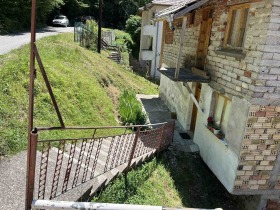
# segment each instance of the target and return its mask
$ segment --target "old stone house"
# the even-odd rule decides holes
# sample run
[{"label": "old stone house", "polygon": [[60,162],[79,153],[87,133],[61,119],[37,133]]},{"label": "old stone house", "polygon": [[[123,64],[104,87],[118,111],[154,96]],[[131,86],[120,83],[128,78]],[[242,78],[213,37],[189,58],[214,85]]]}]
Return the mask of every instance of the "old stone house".
[{"label": "old stone house", "polygon": [[163,23],[160,64],[166,68],[161,68],[160,95],[170,109],[177,113],[178,120],[186,130],[192,131],[194,135],[194,142],[199,145],[201,157],[229,192],[238,195],[262,195],[259,209],[264,209],[267,200],[279,200],[280,192],[280,157],[279,153],[280,131],[280,15],[280,0],[186,0],[184,7],[176,5],[170,7],[155,14],[154,21]]}]

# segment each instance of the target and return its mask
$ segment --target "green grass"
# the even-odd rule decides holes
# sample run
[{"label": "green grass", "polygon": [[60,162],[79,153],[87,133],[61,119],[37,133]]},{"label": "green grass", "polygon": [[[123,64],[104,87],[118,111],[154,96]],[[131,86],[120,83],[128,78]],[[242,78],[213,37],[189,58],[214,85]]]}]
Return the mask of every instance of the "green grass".
[{"label": "green grass", "polygon": [[183,205],[182,204],[178,191],[174,187],[174,182],[170,176],[169,172],[165,168],[163,164],[157,162],[154,158],[152,161],[143,165],[139,167],[135,170],[130,171],[127,176],[121,175],[100,194],[93,199],[94,202],[115,203],[135,204],[146,205],[175,206],[179,207]]},{"label": "green grass", "polygon": [[184,153],[172,149],[165,151],[157,158],[129,172],[126,179],[124,175],[120,176],[113,182],[96,196],[92,201],[95,202],[118,203],[145,205],[157,205],[169,207],[183,207],[194,208],[211,209],[220,208],[228,210],[244,209],[243,201],[240,197],[229,194],[223,186],[201,159],[198,153]]},{"label": "green grass", "polygon": [[[60,34],[62,35],[52,36],[42,39],[37,42],[37,46],[58,103],[63,118],[67,126],[86,126],[117,125],[117,113],[116,109],[120,92],[125,89],[131,89],[137,93],[154,94],[158,92],[157,86],[127,70],[124,66],[113,62],[104,55],[101,55],[83,48],[73,41],[73,34]],[[29,45],[0,56],[0,77],[1,81],[0,86],[0,155],[11,154],[26,149],[27,141],[28,87],[29,89]],[[35,126],[59,126],[59,124],[49,96],[38,67],[37,68],[37,78],[35,82]],[[65,136],[65,132],[46,132],[44,138],[57,138]],[[71,136],[73,132],[68,132],[67,135]]]}]

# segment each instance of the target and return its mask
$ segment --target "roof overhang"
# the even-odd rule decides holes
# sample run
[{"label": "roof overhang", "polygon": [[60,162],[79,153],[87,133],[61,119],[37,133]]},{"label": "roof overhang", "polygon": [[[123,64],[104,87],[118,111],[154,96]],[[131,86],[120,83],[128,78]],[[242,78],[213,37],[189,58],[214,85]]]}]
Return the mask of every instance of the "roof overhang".
[{"label": "roof overhang", "polygon": [[180,73],[178,76],[178,78],[175,77],[175,68],[162,68],[158,70],[158,71],[167,77],[171,80],[177,82],[181,82],[185,83],[190,82],[209,83],[210,81],[210,77],[206,74],[208,73],[202,71],[195,68],[194,68],[191,70],[186,69],[182,68],[180,69]]},{"label": "roof overhang", "polygon": [[210,0],[186,0],[186,1],[180,4],[172,6],[162,11],[161,11],[155,15],[155,21],[167,20],[170,19],[171,16],[173,20],[174,20],[184,16],[188,13],[200,7],[209,1]]}]

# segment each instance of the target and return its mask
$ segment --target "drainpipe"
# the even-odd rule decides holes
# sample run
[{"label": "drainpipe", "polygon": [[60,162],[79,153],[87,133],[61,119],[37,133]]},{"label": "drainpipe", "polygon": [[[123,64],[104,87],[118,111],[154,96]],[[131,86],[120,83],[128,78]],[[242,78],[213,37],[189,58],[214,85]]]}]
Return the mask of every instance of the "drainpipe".
[{"label": "drainpipe", "polygon": [[155,64],[153,78],[155,78],[156,74],[157,66],[157,62],[158,52],[157,54],[158,48],[158,41],[159,27],[159,22],[155,23],[157,24],[156,37],[155,42],[156,40],[155,55]]}]

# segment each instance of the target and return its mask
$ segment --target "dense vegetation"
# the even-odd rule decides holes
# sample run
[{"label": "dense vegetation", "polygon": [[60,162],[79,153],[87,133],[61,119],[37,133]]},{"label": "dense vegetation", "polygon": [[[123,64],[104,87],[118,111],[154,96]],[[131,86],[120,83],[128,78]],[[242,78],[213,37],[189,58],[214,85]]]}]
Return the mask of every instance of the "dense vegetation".
[{"label": "dense vegetation", "polygon": [[[93,16],[98,21],[98,0],[37,0],[37,24],[39,27],[47,24],[50,24],[53,17],[58,14],[63,14],[67,16],[72,23],[76,17],[84,15],[89,15]],[[30,28],[31,0],[6,0],[4,1],[0,1],[0,6],[1,10],[0,15],[0,33],[8,33],[16,31],[19,31]],[[124,29],[126,21],[131,15],[136,15],[138,8],[144,5],[151,0],[103,0],[103,22],[105,27]]]},{"label": "dense vegetation", "polygon": [[[65,123],[67,126],[76,125],[88,126],[107,125],[117,125],[117,111],[118,98],[121,92],[127,88],[137,93],[155,94],[158,90],[156,86],[143,78],[136,75],[126,67],[113,62],[104,55],[100,55],[81,47],[77,44],[73,42],[73,34],[63,34],[56,36],[52,36],[42,39],[37,42],[38,48],[48,75]],[[9,154],[19,151],[26,148],[27,137],[28,86],[29,87],[29,45],[0,56],[0,98],[0,155]],[[41,75],[38,71],[36,82],[35,97],[35,126],[58,126],[59,124]],[[53,133],[52,138],[59,134]]]}]

